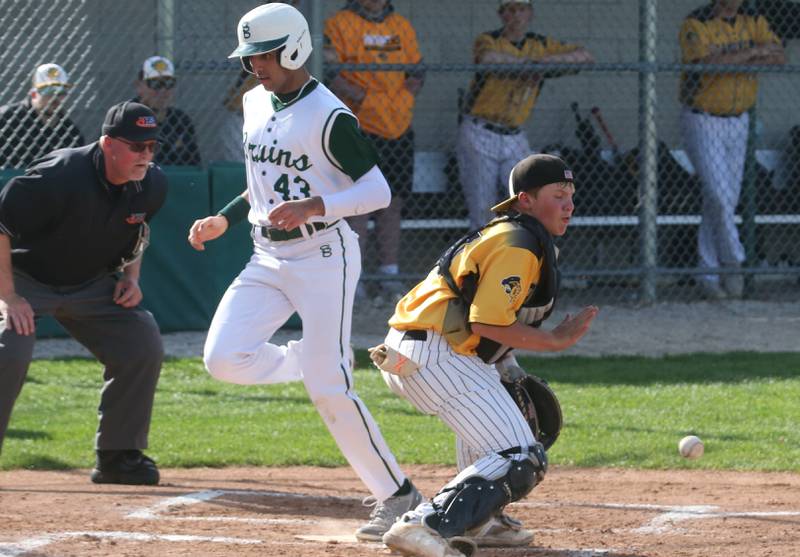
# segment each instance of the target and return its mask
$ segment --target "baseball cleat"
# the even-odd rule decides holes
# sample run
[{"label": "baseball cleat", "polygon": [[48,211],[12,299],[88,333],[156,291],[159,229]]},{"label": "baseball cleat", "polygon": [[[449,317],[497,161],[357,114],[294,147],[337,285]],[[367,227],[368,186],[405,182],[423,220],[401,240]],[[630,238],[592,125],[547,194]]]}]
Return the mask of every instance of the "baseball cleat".
[{"label": "baseball cleat", "polygon": [[523,528],[521,523],[505,514],[502,514],[497,516],[493,516],[483,524],[467,531],[464,536],[473,540],[478,547],[515,547],[528,546],[533,540],[535,534],[531,531]]},{"label": "baseball cleat", "polygon": [[469,557],[474,554],[476,548],[473,542],[465,538],[455,537],[449,542],[436,532],[417,521],[400,520],[395,523],[383,537],[383,543],[392,550],[398,552],[407,557]]},{"label": "baseball cleat", "polygon": [[158,485],[160,478],[159,472],[154,461],[139,450],[125,450],[123,451],[97,451],[97,463],[90,476],[92,482],[99,484]]},{"label": "baseball cleat", "polygon": [[358,540],[364,542],[380,542],[383,536],[404,513],[414,509],[423,501],[423,497],[412,483],[410,494],[391,497],[378,504],[374,497],[365,498],[363,504],[367,506],[375,506],[370,515],[370,520],[356,531],[355,535]]}]

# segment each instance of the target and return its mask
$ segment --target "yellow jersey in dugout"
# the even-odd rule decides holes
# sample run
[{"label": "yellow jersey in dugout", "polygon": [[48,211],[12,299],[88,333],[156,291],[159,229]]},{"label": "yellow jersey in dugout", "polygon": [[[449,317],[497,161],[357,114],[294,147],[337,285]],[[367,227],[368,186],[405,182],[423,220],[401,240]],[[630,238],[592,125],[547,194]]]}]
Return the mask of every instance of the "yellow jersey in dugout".
[{"label": "yellow jersey in dugout", "polygon": [[[495,123],[510,127],[519,127],[526,121],[538,97],[542,81],[516,75],[512,71],[506,70],[502,72],[477,72],[472,80],[464,109],[464,113]],[[577,45],[560,42],[552,38],[529,32],[521,42],[514,42],[502,36],[502,29],[478,35],[474,45],[474,62],[478,63],[486,52],[498,52],[526,58],[533,62],[551,54],[559,54],[571,52],[579,48]]]},{"label": "yellow jersey in dugout", "polygon": [[[380,21],[368,20],[351,10],[343,8],[325,22],[324,33],[326,45],[334,49],[340,62],[352,64],[418,64],[421,59],[415,32],[409,21],[393,11]],[[347,81],[365,90],[366,95],[360,103],[345,97],[341,98],[356,115],[364,131],[388,139],[396,139],[405,133],[411,125],[414,97],[405,87],[406,73],[402,71],[343,71],[340,75]]]},{"label": "yellow jersey in dugout", "polygon": [[[769,43],[780,44],[780,40],[770,28],[767,19],[742,7],[733,19],[714,18],[713,5],[708,5],[694,11],[684,20],[680,32],[680,41],[683,63],[694,63],[710,55],[731,52]],[[752,107],[756,103],[757,89],[757,77],[755,73],[730,73],[684,72],[681,77],[680,102],[693,109],[719,116],[739,115]]]},{"label": "yellow jersey in dugout", "polygon": [[[390,326],[399,330],[434,330],[444,336],[455,352],[467,355],[476,355],[488,363],[493,363],[511,349],[472,333],[469,324],[477,322],[497,326],[509,326],[518,320],[536,327],[552,312],[559,282],[555,249],[550,235],[542,225],[532,218],[522,215],[513,218],[503,217],[496,219],[480,230],[466,236],[452,246],[426,278],[398,302],[394,314],[389,321]],[[461,295],[448,284],[448,273]],[[442,265],[448,266],[446,272],[441,269]]]}]

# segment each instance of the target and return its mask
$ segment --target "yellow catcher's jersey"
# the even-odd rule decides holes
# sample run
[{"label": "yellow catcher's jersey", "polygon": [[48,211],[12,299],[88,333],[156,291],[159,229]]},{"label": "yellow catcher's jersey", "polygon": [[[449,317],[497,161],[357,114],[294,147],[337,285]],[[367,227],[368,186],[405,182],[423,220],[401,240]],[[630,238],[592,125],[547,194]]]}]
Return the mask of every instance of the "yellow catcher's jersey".
[{"label": "yellow catcher's jersey", "polygon": [[[391,13],[381,21],[371,21],[363,18],[351,10],[345,9],[338,12],[326,21],[324,31],[326,44],[334,48],[341,63],[363,64],[415,64],[422,61],[415,32],[409,21],[396,13]],[[360,104],[346,97],[342,99],[356,115],[364,131],[388,139],[397,139],[411,126],[414,97],[405,87],[406,74],[402,71],[374,72],[356,72],[340,72],[343,78],[365,90],[367,94]]]},{"label": "yellow catcher's jersey", "polygon": [[[444,336],[457,354],[478,355],[487,361],[494,361],[501,348],[508,349],[472,333],[467,323],[480,323],[499,326],[508,326],[519,320],[537,327],[552,308],[557,285],[545,289],[543,277],[550,276],[545,267],[545,248],[541,239],[515,221],[506,221],[486,227],[475,237],[463,245],[453,256],[449,269],[455,283],[470,303],[465,305],[436,268],[421,282],[398,302],[394,314],[389,321],[389,325],[399,330],[431,329]],[[531,307],[540,289],[546,300],[542,307]],[[546,241],[552,243],[548,235]]]},{"label": "yellow catcher's jersey", "polygon": [[[684,20],[680,32],[680,40],[683,63],[693,63],[715,53],[733,52],[761,44],[773,43],[780,44],[780,39],[773,33],[764,17],[741,8],[734,18],[729,20],[713,16],[713,6],[709,5],[694,11]],[[755,73],[719,73],[685,72],[681,75],[680,96],[681,103],[691,108],[715,115],[738,115],[751,108],[756,103],[757,89],[757,78]]]},{"label": "yellow catcher's jersey", "polygon": [[[465,106],[465,113],[505,126],[514,127],[521,126],[527,119],[539,94],[542,82],[523,77],[516,77],[508,71],[502,72],[477,72],[471,83]],[[520,43],[513,42],[501,35],[501,29],[479,35],[474,44],[474,60],[476,64],[486,52],[499,52],[536,61],[548,55],[571,52],[577,49],[577,45],[563,43],[551,38],[529,32]]]}]

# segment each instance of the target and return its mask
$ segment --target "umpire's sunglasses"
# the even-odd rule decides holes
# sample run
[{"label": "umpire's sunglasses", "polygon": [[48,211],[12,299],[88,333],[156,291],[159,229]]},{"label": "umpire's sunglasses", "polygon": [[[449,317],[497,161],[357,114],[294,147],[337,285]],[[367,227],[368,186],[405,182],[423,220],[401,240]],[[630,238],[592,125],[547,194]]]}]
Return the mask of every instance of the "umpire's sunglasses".
[{"label": "umpire's sunglasses", "polygon": [[129,141],[120,137],[115,137],[115,139],[126,144],[130,150],[134,153],[142,153],[146,150],[153,154],[157,152],[160,145],[159,141],[137,142]]},{"label": "umpire's sunglasses", "polygon": [[172,77],[165,78],[153,78],[145,80],[147,87],[153,90],[171,89],[175,87],[176,83],[176,79]]}]

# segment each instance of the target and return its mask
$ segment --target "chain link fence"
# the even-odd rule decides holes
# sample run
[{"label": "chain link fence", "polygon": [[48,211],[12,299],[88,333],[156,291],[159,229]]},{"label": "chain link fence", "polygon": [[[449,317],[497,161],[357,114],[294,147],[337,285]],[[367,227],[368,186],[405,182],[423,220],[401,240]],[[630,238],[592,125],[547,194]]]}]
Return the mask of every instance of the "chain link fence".
[{"label": "chain link fence", "polygon": [[[393,295],[427,273],[444,247],[489,216],[488,207],[506,195],[510,166],[529,151],[560,154],[574,170],[577,185],[575,216],[560,243],[564,286],[573,300],[650,303],[659,300],[689,301],[733,295],[763,299],[798,299],[800,293],[800,129],[795,96],[799,83],[800,6],[796,3],[762,0],[742,3],[760,17],[711,21],[715,4],[692,0],[539,0],[532,5],[515,1],[500,8],[498,0],[355,0],[302,0],[296,3],[310,21],[315,49],[309,68],[350,105],[382,152],[384,171],[401,202],[396,209],[356,224],[364,234],[364,295]],[[240,93],[250,85],[237,62],[226,58],[236,45],[235,26],[241,15],[261,3],[253,0],[151,0],[133,3],[121,0],[0,0],[0,76],[6,85],[0,93],[1,172],[15,172],[49,149],[80,142],[65,131],[63,118],[69,118],[86,142],[96,140],[107,107],[133,97],[163,106],[161,114],[172,126],[162,164],[193,164],[205,168],[242,162]],[[72,84],[65,97],[55,88],[37,112],[32,75],[44,63],[60,64]],[[155,55],[167,58],[175,69],[152,69],[164,78],[148,88],[144,62]],[[18,116],[22,102],[29,120]]]}]

